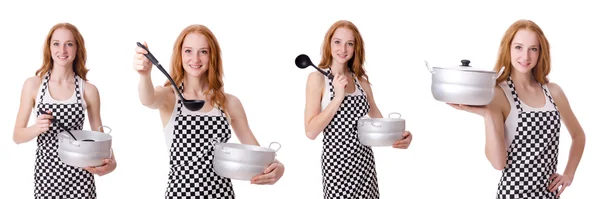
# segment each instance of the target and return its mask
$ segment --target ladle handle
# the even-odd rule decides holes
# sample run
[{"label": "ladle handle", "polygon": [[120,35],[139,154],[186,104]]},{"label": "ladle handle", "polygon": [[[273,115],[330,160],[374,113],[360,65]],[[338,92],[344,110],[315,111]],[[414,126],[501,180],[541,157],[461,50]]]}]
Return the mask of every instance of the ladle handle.
[{"label": "ladle handle", "polygon": [[313,67],[324,75],[328,77],[329,79],[333,79],[334,78],[332,74],[330,73],[328,73],[321,69],[313,65],[312,65]]},{"label": "ladle handle", "polygon": [[147,54],[143,54],[155,65],[160,65],[160,64],[157,59],[153,56],[147,48],[147,47],[142,44],[139,42],[137,42],[137,46],[142,48],[148,52]]},{"label": "ladle handle", "polygon": [[143,54],[163,73],[175,88],[177,93],[181,99],[185,99],[184,98],[177,87],[177,86],[174,81],[168,73],[157,60],[148,49],[144,45],[139,42],[137,42],[137,46],[141,47],[142,48],[147,51],[147,54]]},{"label": "ladle handle", "polygon": [[[65,127],[59,122],[54,118],[53,119],[52,117],[51,122],[59,126],[59,128],[63,129],[65,131],[75,140],[77,140],[75,136]],[[41,114],[52,115],[40,109],[38,112]]]},{"label": "ladle handle", "polygon": [[326,75],[328,78],[333,80],[334,78],[334,77],[331,73],[327,73]]}]

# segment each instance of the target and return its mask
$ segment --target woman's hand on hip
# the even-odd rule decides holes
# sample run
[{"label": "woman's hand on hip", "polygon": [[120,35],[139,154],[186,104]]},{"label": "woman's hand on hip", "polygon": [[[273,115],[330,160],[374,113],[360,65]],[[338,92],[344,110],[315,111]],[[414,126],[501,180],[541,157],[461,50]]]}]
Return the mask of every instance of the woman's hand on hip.
[{"label": "woman's hand on hip", "polygon": [[555,190],[560,189],[557,195],[558,196],[562,195],[561,194],[565,189],[566,188],[571,185],[573,178],[572,176],[566,175],[561,175],[557,173],[554,173],[550,178],[551,183],[549,185],[548,189],[552,192],[557,191]]}]

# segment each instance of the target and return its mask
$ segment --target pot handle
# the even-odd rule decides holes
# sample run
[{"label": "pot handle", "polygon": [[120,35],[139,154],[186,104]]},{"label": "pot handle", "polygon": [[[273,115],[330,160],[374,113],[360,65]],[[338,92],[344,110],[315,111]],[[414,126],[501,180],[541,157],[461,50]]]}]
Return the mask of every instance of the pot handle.
[{"label": "pot handle", "polygon": [[277,149],[274,149],[276,153],[281,147],[281,144],[277,142],[272,142],[270,143],[268,148],[271,148],[272,145],[275,144],[278,146]]},{"label": "pot handle", "polygon": [[211,143],[210,141],[212,147],[215,147],[217,143],[218,143],[220,142],[216,139],[211,139]]},{"label": "pot handle", "polygon": [[113,149],[111,148],[110,150],[110,154],[108,159],[111,159],[113,155]]},{"label": "pot handle", "polygon": [[496,79],[504,72],[505,68],[505,66],[503,66],[499,69],[501,70],[495,75],[494,75],[493,79],[495,80]]},{"label": "pot handle", "polygon": [[429,66],[428,61],[425,60],[424,62],[425,62],[426,67],[431,74],[434,74],[434,72],[432,68],[432,67]]},{"label": "pot handle", "polygon": [[80,147],[80,142],[75,140],[68,140],[70,144],[76,146],[76,147]]},{"label": "pot handle", "polygon": [[[208,143],[210,143],[209,147],[213,147],[211,148],[216,149],[216,144],[220,142],[218,140],[213,138],[214,139],[209,139],[212,140]],[[209,151],[211,149],[204,149],[206,150],[202,150],[202,153],[197,155],[198,157],[202,157],[206,155]]]},{"label": "pot handle", "polygon": [[[216,145],[221,142],[218,139],[214,138],[212,140],[211,138],[210,144],[209,146],[213,147],[214,150],[218,149],[217,148],[224,152],[224,153],[229,154],[232,152],[226,151],[225,151],[223,146],[221,145]],[[207,150],[204,150],[206,151],[202,154],[205,154]]]},{"label": "pot handle", "polygon": [[58,134],[57,137],[60,143],[61,141],[62,143],[62,141],[71,139],[70,136],[67,135],[63,132],[62,132]]},{"label": "pot handle", "polygon": [[71,137],[66,135],[65,132],[62,132],[58,134],[57,137],[60,143],[61,142],[66,141],[70,144],[77,147],[80,147],[80,142],[76,140],[71,139]]},{"label": "pot handle", "polygon": [[381,127],[381,123],[377,122],[375,122],[372,120],[370,120],[371,125],[377,127]]},{"label": "pot handle", "polygon": [[397,119],[398,118],[401,118],[402,117],[400,113],[396,112],[391,112],[393,113],[388,114],[388,118],[392,118],[392,115],[398,115]]},{"label": "pot handle", "polygon": [[222,151],[222,152],[226,154],[230,154],[232,152],[224,150],[224,147],[221,145],[217,146],[219,147],[215,147],[217,148]]},{"label": "pot handle", "polygon": [[106,134],[110,134],[112,131],[112,129],[110,127],[106,126],[100,126],[98,129],[99,132],[101,128],[102,129],[107,129],[110,131]]}]

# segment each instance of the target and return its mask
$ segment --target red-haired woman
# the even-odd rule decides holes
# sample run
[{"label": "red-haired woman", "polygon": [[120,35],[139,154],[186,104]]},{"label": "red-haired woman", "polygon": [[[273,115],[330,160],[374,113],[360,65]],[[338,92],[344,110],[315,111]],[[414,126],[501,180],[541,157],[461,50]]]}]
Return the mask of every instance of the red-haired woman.
[{"label": "red-haired woman", "polygon": [[[172,54],[170,75],[186,99],[197,99],[206,101],[205,105],[200,111],[189,111],[182,103],[169,81],[162,86],[153,87],[150,75],[152,64],[144,55],[147,51],[137,46],[133,66],[140,76],[138,91],[141,103],[149,108],[159,110],[167,146],[170,150],[170,169],[166,198],[176,198],[180,196],[200,196],[216,198],[235,198],[233,187],[230,179],[218,176],[213,170],[211,161],[214,153],[213,141],[226,142],[231,138],[231,126],[242,144],[259,145],[249,126],[244,109],[240,101],[236,96],[224,92],[223,83],[223,68],[221,58],[221,49],[214,34],[206,27],[202,25],[190,25],[182,31],[175,42]],[[265,169],[265,174],[254,177],[251,182],[255,184],[272,184],[278,181],[284,172],[284,166],[278,160]],[[199,147],[206,150],[206,154],[201,153],[194,155],[187,151],[197,151]]]},{"label": "red-haired woman", "polygon": [[[82,130],[87,112],[90,126],[94,130],[102,131],[102,122],[100,112],[100,101],[99,92],[95,85],[89,83],[86,77],[87,72],[86,63],[87,55],[83,37],[74,25],[67,23],[60,23],[53,26],[47,35],[44,46],[42,67],[36,71],[35,76],[26,79],[22,89],[20,105],[14,130],[13,139],[16,144],[26,143],[37,137],[37,142],[35,170],[35,198],[96,198],[95,180],[93,174],[104,175],[113,171],[116,167],[116,162],[113,155],[110,159],[106,159],[103,166],[91,168],[79,168],[64,164],[59,159],[57,151],[58,147],[57,135],[63,130],[51,124],[50,119],[55,119],[71,130]],[[28,127],[28,122],[32,109],[36,112],[36,123]],[[38,110],[50,113],[50,115],[40,114]]]},{"label": "red-haired woman", "polygon": [[[549,43],[540,27],[531,20],[518,20],[511,25],[505,33],[500,45],[499,54],[495,67],[496,72],[507,66],[497,80],[495,96],[489,105],[482,107],[476,107],[451,104],[453,107],[480,115],[485,119],[486,137],[485,152],[488,159],[494,168],[502,171],[502,176],[498,185],[497,198],[558,198],[565,188],[571,184],[584,150],[585,136],[584,132],[572,110],[565,94],[559,85],[549,81],[547,77],[551,69],[550,48]],[[572,142],[569,160],[563,174],[556,173],[557,167],[561,120],[564,122],[572,138]]]},{"label": "red-haired woman", "polygon": [[[322,58],[318,66],[334,76],[333,81],[318,72],[312,72],[307,79],[305,117],[305,126],[306,136],[313,141],[323,131],[322,176],[324,198],[355,198],[374,199],[379,198],[379,192],[377,176],[372,148],[361,144],[358,140],[356,126],[359,119],[367,115],[372,118],[382,118],[382,114],[375,103],[369,80],[364,68],[365,51],[362,37],[357,28],[351,21],[341,20],[333,24],[326,33],[322,47]],[[403,138],[394,143],[393,148],[407,149],[412,141],[412,134],[406,130]]]}]

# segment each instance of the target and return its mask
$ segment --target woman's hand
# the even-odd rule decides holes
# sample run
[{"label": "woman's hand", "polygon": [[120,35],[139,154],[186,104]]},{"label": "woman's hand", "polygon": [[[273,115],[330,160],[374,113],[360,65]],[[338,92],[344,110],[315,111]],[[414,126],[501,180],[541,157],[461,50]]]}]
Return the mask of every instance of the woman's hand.
[{"label": "woman's hand", "polygon": [[482,116],[484,116],[489,113],[489,106],[475,106],[465,105],[446,103],[449,105],[454,108],[458,110],[461,110],[476,114]]},{"label": "woman's hand", "polygon": [[41,114],[37,117],[36,122],[34,126],[32,126],[35,130],[38,135],[43,133],[49,130],[51,123],[51,121],[50,120],[54,117],[51,115],[51,111],[47,111],[48,114]]},{"label": "woman's hand", "polygon": [[[146,76],[150,74],[152,68],[152,64],[150,60],[145,57],[145,56],[148,52],[144,49],[138,46],[137,46],[135,50],[135,54],[134,58],[133,67],[140,75],[142,75]],[[146,43],[147,42],[144,42],[144,46],[148,47]]]},{"label": "woman's hand", "polygon": [[276,161],[264,170],[264,174],[256,176],[252,178],[251,183],[253,184],[266,185],[266,184],[270,185],[274,184],[281,178],[283,174],[285,169],[283,164],[276,160]]},{"label": "woman's hand", "polygon": [[403,135],[403,138],[395,142],[392,146],[393,148],[406,149],[409,147],[412,141],[412,133],[409,131],[405,131]]},{"label": "woman's hand", "polygon": [[[111,157],[111,158],[103,160],[103,165],[95,167],[88,167],[84,168],[84,169],[93,174],[95,174],[99,176],[102,176],[112,172],[115,170],[117,165],[117,164],[113,154]],[[112,153],[112,148],[111,151]]]},{"label": "woman's hand", "polygon": [[561,194],[565,189],[567,187],[571,185],[573,178],[572,176],[566,175],[561,175],[557,173],[554,173],[550,178],[551,182],[549,185],[548,190],[549,188],[550,192],[553,192],[560,188],[560,190],[557,195],[558,196],[562,195]]},{"label": "woman's hand", "polygon": [[342,98],[342,100],[345,96],[345,88],[348,83],[347,79],[345,75],[335,75],[332,83],[334,88],[335,99],[336,98]]}]

